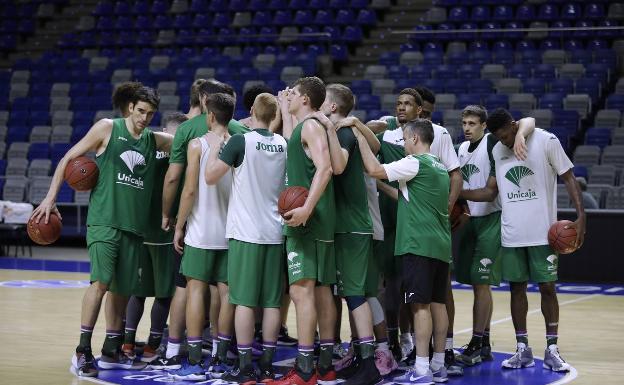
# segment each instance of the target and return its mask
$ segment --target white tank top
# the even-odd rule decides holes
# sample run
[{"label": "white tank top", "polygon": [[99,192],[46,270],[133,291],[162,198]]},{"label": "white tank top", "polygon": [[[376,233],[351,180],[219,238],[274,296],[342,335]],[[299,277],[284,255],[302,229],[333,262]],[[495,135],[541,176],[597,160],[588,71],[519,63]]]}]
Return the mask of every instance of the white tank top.
[{"label": "white tank top", "polygon": [[245,151],[242,163],[234,169],[232,183],[232,194],[228,210],[226,237],[255,244],[281,244],[283,240],[281,220],[277,206],[279,195],[284,188],[286,171],[287,142],[282,136],[275,134],[267,137],[253,130],[252,132],[244,134],[245,144]]},{"label": "white tank top", "polygon": [[[489,132],[482,139],[476,149],[472,152],[468,152],[470,142],[466,141],[461,144],[459,148],[458,153],[463,181],[463,189],[473,190],[482,188],[486,186],[490,173],[491,166],[487,147]],[[500,197],[497,195],[496,199],[491,202],[478,202],[468,201],[471,216],[478,217],[485,216],[491,213],[501,210]]]},{"label": "white tank top", "polygon": [[202,136],[199,140],[202,146],[198,187],[194,205],[187,221],[185,244],[195,248],[208,249],[228,249],[228,243],[225,234],[228,207],[232,182],[231,171],[228,171],[219,181],[216,185],[208,185],[204,178],[207,161],[211,150],[207,142]]},{"label": "white tank top", "polygon": [[368,206],[373,225],[373,239],[382,241],[384,238],[384,231],[380,213],[378,192],[377,188],[376,179],[372,178],[366,174],[364,175],[366,184],[368,199]]}]

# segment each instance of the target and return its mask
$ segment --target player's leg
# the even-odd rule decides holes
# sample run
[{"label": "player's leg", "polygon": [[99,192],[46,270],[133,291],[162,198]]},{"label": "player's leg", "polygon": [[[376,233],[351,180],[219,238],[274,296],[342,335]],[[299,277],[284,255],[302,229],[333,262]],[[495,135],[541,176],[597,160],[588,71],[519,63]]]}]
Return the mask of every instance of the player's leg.
[{"label": "player's leg", "polygon": [[[219,312],[221,304],[217,285],[212,283],[209,287],[210,291],[210,301],[208,313],[209,331],[210,336],[211,340],[210,344],[212,349],[211,354],[213,358],[217,356],[218,340],[218,322]],[[204,346],[206,346],[206,336],[204,339]]]},{"label": "player's leg", "polygon": [[332,287],[336,282],[336,265],[335,246],[334,242],[315,241],[317,269],[318,275],[317,281],[319,282],[315,289],[315,301],[318,319],[320,343],[320,350],[318,362],[318,380],[320,384],[330,385],[336,383],[336,375],[334,367],[332,363],[337,314]]},{"label": "player's leg", "polygon": [[217,378],[230,368],[227,358],[227,353],[230,348],[233,333],[234,323],[234,314],[235,306],[229,302],[228,269],[228,250],[220,250],[217,254],[218,255],[215,268],[214,279],[217,283],[218,291],[220,298],[220,305],[217,325],[218,331],[218,342],[217,351],[218,365],[211,365],[209,369],[211,376]]},{"label": "player's leg", "polygon": [[135,356],[135,349],[136,331],[142,317],[144,310],[145,298],[149,296],[154,296],[154,269],[151,256],[147,245],[143,244],[140,257],[141,269],[141,274],[138,285],[136,289],[135,294],[130,297],[125,312],[124,339],[122,347],[122,351],[128,356],[134,358]]},{"label": "player's leg", "polygon": [[510,300],[512,320],[516,336],[517,346],[516,353],[509,359],[503,360],[502,367],[513,369],[535,366],[531,349],[528,345],[528,336],[526,324],[526,320],[528,309],[528,301],[526,293],[529,276],[529,266],[527,248],[511,248],[503,247],[502,255],[503,261],[503,278],[510,282],[510,289],[511,293]]},{"label": "player's leg", "polygon": [[449,264],[438,260],[429,259],[428,263],[432,266],[433,280],[431,298],[431,310],[433,326],[433,332],[434,350],[431,362],[431,371],[435,382],[446,382],[448,379],[447,369],[451,366],[447,366],[446,336],[448,335],[447,327],[448,329],[449,319],[447,313],[446,299],[449,276]]},{"label": "player's leg", "polygon": [[400,258],[394,256],[394,242],[396,233],[396,229],[384,228],[384,241],[374,241],[375,249],[375,255],[381,264],[380,269],[383,275],[385,289],[383,295],[384,308],[386,321],[388,332],[389,347],[393,354],[396,361],[400,361],[403,357],[399,340],[399,310],[401,303],[403,297],[401,293],[400,262]]}]

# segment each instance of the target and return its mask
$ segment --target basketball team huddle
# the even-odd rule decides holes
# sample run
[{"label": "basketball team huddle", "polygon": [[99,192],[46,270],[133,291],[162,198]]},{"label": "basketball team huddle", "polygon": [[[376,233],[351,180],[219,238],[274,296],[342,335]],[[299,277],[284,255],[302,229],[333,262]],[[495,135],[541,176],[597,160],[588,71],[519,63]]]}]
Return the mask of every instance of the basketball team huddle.
[{"label": "basketball team huddle", "polygon": [[[236,122],[233,117],[237,98],[231,86],[213,79],[196,79],[191,88],[189,112],[166,115],[161,133],[146,129],[160,104],[156,90],[135,82],[119,85],[112,99],[124,118],[99,120],[59,162],[47,196],[33,213],[33,219],[47,222],[51,213],[61,216],[54,204],[69,161],[93,151],[100,176],[90,196],[87,224],[87,246],[91,264],[90,285],[82,301],[80,340],[71,363],[77,376],[97,377],[99,369],[165,369],[174,379],[196,381],[216,378],[238,384],[310,385],[323,384],[373,385],[385,379],[404,385],[438,383],[463,374],[463,368],[493,359],[489,333],[493,306],[490,286],[509,281],[511,312],[517,343],[516,353],[501,363],[504,370],[535,366],[527,332],[527,281],[538,283],[546,329],[545,369],[560,372],[571,370],[557,346],[559,313],[556,290],[558,255],[548,244],[548,230],[557,219],[556,196],[557,177],[564,182],[578,218],[568,226],[576,230],[575,249],[583,245],[585,217],[580,190],[572,172],[573,166],[555,135],[538,128],[531,117],[516,121],[504,108],[488,112],[479,105],[466,106],[461,115],[465,140],[455,149],[447,129],[430,121],[436,97],[426,88],[406,88],[398,95],[395,114],[364,123],[349,115],[357,101],[348,86],[325,83],[317,77],[304,77],[275,96],[263,86],[251,87],[244,95],[250,117]],[[461,352],[454,351],[453,326],[455,311],[451,285],[451,270],[459,282],[474,286],[473,336]],[[294,367],[285,375],[277,377],[273,364],[277,345],[298,346]],[[99,360],[94,359],[90,341],[105,296],[106,335]],[[154,297],[149,339],[141,350],[135,340],[146,297]],[[341,309],[343,300],[348,309],[352,340],[347,352],[340,345]],[[297,340],[289,337],[285,325],[290,301],[295,307]],[[451,231],[458,231],[459,253],[453,262],[451,247]]]}]

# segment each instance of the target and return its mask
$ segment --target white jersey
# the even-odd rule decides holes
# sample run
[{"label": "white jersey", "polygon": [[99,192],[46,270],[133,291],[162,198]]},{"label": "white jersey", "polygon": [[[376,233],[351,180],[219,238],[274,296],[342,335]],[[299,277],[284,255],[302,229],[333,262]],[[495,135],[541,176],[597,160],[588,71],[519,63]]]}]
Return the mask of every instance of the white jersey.
[{"label": "white jersey", "polygon": [[373,178],[365,174],[365,181],[367,190],[368,206],[369,212],[372,220],[373,226],[373,240],[384,240],[384,230],[381,218],[379,203],[378,192],[376,183],[376,179]]},{"label": "white jersey", "polygon": [[502,246],[507,247],[520,247],[544,245],[548,244],[547,234],[550,226],[557,220],[556,191],[556,185],[557,175],[562,175],[574,166],[565,153],[557,137],[550,133],[541,129],[536,129],[527,139],[528,157],[525,161],[518,160],[515,156],[513,151],[505,146],[500,142],[494,146],[492,152],[495,163],[497,183],[502,206],[501,227]]},{"label": "white jersey", "polygon": [[205,138],[201,137],[199,139],[202,147],[201,152],[199,178],[197,192],[193,208],[187,220],[186,235],[184,241],[189,246],[202,249],[210,249],[219,250],[228,248],[228,243],[225,234],[228,207],[232,182],[231,172],[229,171],[224,175],[216,185],[209,185],[205,183],[204,178],[207,161],[211,150]]},{"label": "white jersey", "polygon": [[287,143],[283,137],[277,134],[263,135],[254,130],[243,135],[244,139],[244,147],[238,151],[244,151],[242,163],[233,169],[232,194],[229,204],[227,222],[226,237],[255,244],[281,244],[283,240],[281,220],[277,207],[279,195],[283,188],[285,183]]},{"label": "white jersey", "polygon": [[[469,140],[464,142],[459,146],[458,154],[463,180],[463,189],[470,190],[479,189],[486,186],[490,173],[491,166],[488,151],[488,141],[491,134],[487,133],[482,139],[478,146],[471,152],[468,151],[470,144]],[[501,210],[500,199],[498,195],[493,202],[480,202],[468,201],[471,216],[476,217],[486,216],[491,213]]]}]

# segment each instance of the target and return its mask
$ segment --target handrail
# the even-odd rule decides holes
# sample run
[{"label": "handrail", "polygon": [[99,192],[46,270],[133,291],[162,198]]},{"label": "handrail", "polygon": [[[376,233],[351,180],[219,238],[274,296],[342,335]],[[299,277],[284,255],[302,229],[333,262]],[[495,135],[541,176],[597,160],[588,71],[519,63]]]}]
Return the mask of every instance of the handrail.
[{"label": "handrail", "polygon": [[390,31],[390,34],[399,35],[424,35],[433,33],[438,34],[479,33],[499,33],[522,32],[563,32],[586,31],[603,31],[624,30],[624,26],[600,26],[596,27],[562,27],[552,28],[548,27],[528,28],[506,28],[484,29],[462,29],[440,30],[435,29],[427,30],[394,30]]}]

